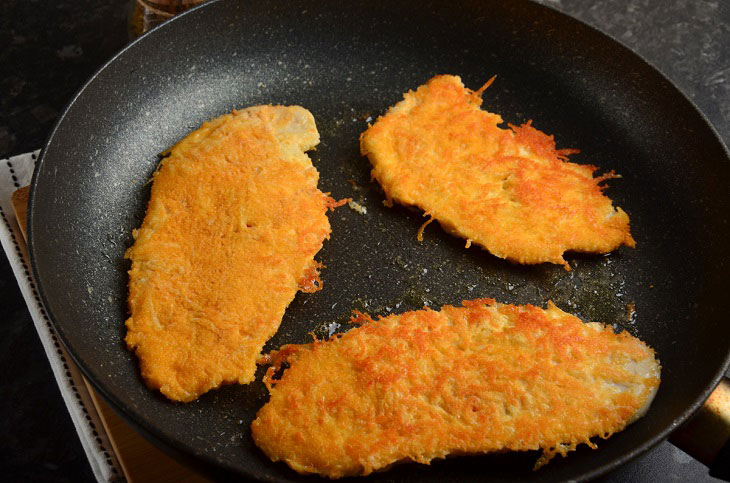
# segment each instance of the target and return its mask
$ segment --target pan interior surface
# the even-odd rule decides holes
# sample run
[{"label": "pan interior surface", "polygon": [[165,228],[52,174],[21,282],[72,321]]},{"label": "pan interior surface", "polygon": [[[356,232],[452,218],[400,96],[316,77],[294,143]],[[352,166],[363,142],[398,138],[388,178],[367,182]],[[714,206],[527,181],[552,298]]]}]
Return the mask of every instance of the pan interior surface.
[{"label": "pan interior surface", "polygon": [[[297,478],[285,465],[271,463],[252,443],[248,426],[268,397],[260,377],[248,386],[226,386],[188,404],[172,404],[142,384],[135,357],[124,348],[128,264],[122,257],[143,217],[149,194],[148,181],[163,151],[208,119],[244,107],[261,104],[302,105],[314,114],[323,141],[311,156],[321,174],[320,189],[338,198],[350,197],[367,208],[365,216],[345,207],[331,213],[332,235],[317,258],[324,264],[322,292],[296,295],[279,330],[264,350],[310,341],[309,332],[326,337],[330,326],[345,330],[353,308],[378,316],[486,296],[505,303],[545,305],[548,300],[585,319],[611,323],[640,337],[656,350],[663,367],[662,385],[650,411],[642,420],[599,444],[599,451],[583,448],[532,473],[536,453],[476,456],[433,462],[431,466],[404,464],[368,479],[433,481],[475,479],[488,473],[494,481],[584,479],[607,471],[660,440],[700,402],[726,366],[730,334],[720,302],[730,286],[727,250],[730,240],[727,152],[702,117],[671,83],[625,48],[581,23],[529,2],[380,2],[341,5],[339,1],[243,2],[221,0],[181,16],[132,44],[95,75],[76,97],[51,136],[36,169],[30,207],[31,257],[42,297],[60,336],[88,378],[126,418],[168,449],[218,470],[277,481]],[[383,207],[384,194],[370,179],[370,164],[359,153],[358,135],[406,91],[441,73],[457,74],[474,90],[496,73],[497,79],[485,94],[483,107],[518,125],[527,121],[556,138],[559,148],[580,148],[571,161],[596,165],[624,176],[611,182],[607,194],[630,215],[637,249],[623,248],[607,256],[568,255],[571,272],[555,265],[521,266],[500,260],[447,234],[434,223],[426,231],[423,243],[415,242],[422,215],[400,207]]]}]

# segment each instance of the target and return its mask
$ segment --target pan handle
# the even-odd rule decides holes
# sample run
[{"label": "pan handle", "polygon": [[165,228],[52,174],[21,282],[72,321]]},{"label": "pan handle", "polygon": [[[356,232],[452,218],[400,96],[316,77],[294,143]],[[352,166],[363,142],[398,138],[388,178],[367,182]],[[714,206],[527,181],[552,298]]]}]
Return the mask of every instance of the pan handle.
[{"label": "pan handle", "polygon": [[670,441],[684,451],[709,467],[711,476],[725,480],[730,482],[730,380],[725,376],[695,416],[675,431],[670,437]]}]

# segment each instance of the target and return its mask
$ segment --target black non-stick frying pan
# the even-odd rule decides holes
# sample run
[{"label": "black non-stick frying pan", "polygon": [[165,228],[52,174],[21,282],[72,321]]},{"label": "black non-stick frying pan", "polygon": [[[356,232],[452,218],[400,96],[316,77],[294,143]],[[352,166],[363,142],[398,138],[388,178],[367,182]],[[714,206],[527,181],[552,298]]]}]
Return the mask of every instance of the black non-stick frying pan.
[{"label": "black non-stick frying pan", "polygon": [[[161,446],[215,471],[275,480],[298,478],[283,464],[273,464],[253,445],[248,426],[268,397],[260,378],[249,386],[229,385],[188,404],[174,404],[143,386],[135,358],[123,345],[128,262],[122,256],[142,218],[149,194],[148,180],[162,151],[210,118],[246,106],[269,103],[302,105],[314,113],[323,140],[312,157],[321,174],[320,188],[337,198],[350,197],[367,207],[365,216],[343,206],[330,216],[333,234],[317,258],[325,265],[323,291],[297,296],[267,349],[310,341],[309,331],[324,337],[338,323],[343,331],[353,308],[380,315],[486,296],[508,303],[545,305],[548,300],[585,319],[610,322],[654,346],[663,366],[661,388],[646,417],[591,450],[585,447],[533,473],[534,453],[461,457],[424,465],[402,465],[368,479],[393,481],[486,478],[501,481],[529,478],[542,481],[589,478],[604,473],[659,442],[699,407],[727,368],[730,339],[726,303],[730,282],[730,223],[730,164],[727,151],[697,109],[665,78],[623,46],[573,19],[527,1],[374,1],[353,3],[333,1],[250,2],[221,0],[183,15],[135,42],[104,66],[75,97],[52,133],[38,163],[30,198],[30,254],[41,295],[59,334],[86,376],[122,415]],[[624,176],[611,182],[607,194],[630,214],[637,249],[621,249],[607,256],[569,255],[572,272],[555,265],[517,266],[448,235],[435,224],[428,227],[423,244],[415,240],[422,216],[400,207],[383,207],[383,194],[371,180],[369,162],[359,155],[358,136],[377,115],[438,72],[461,75],[466,85],[476,89],[495,73],[498,78],[485,94],[484,107],[517,124],[533,118],[535,127],[556,135],[558,147],[582,149],[572,161],[595,164]]]}]

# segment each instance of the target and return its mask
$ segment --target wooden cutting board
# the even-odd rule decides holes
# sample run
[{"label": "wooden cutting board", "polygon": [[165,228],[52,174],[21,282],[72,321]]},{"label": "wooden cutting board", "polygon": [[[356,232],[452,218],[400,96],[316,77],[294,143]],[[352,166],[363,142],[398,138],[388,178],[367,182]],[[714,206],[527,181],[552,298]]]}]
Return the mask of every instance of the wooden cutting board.
[{"label": "wooden cutting board", "polygon": [[[92,400],[109,438],[126,478],[130,482],[208,482],[208,479],[191,469],[179,463],[147,441],[118,416],[103,400],[84,378],[84,382],[88,389]],[[10,198],[22,233],[26,238],[26,218],[29,187],[27,186],[15,191]],[[69,359],[68,364],[74,364]]]}]

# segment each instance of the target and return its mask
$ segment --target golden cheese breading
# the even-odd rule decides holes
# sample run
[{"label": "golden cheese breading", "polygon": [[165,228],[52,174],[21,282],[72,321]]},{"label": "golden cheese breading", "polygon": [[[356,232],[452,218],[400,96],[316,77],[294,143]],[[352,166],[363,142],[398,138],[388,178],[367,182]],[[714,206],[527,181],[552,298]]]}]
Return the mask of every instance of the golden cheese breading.
[{"label": "golden cheese breading", "polygon": [[173,147],[156,172],[145,219],[126,255],[132,262],[129,274],[129,310],[126,343],[138,356],[144,381],[172,400],[189,401],[222,384],[236,382],[243,384],[252,381],[262,346],[278,330],[283,314],[298,290],[313,291],[319,289],[318,264],[313,258],[331,232],[326,211],[333,201],[317,188],[319,174],[304,151],[312,149],[320,140],[312,115],[302,107],[256,106],[208,121]]},{"label": "golden cheese breading", "polygon": [[623,244],[632,247],[636,244],[630,234],[628,216],[621,208],[614,209],[610,199],[602,194],[601,182],[615,176],[611,174],[593,178],[596,167],[567,162],[567,156],[576,150],[556,150],[554,139],[531,126],[531,122],[504,130],[497,126],[503,122],[500,116],[480,109],[482,92],[490,83],[475,93],[464,87],[459,77],[446,75],[433,78],[427,84],[405,94],[404,98],[361,135],[361,152],[369,158],[373,166],[372,175],[382,186],[388,199],[409,206],[417,206],[439,222],[447,231],[467,239],[467,246],[474,242],[499,257],[526,264],[546,262],[568,265],[562,255],[566,251],[606,253]]},{"label": "golden cheese breading", "polygon": [[[502,305],[486,299],[463,302],[464,307],[444,306],[440,312],[427,309],[389,316],[376,321],[360,315],[365,324],[327,341],[303,345],[287,345],[267,358],[272,364],[265,378],[270,391],[270,401],[260,410],[251,427],[254,442],[274,461],[284,461],[299,473],[315,473],[333,478],[367,474],[400,461],[425,463],[452,454],[466,454],[513,450],[544,450],[535,467],[546,463],[556,454],[564,455],[583,442],[593,448],[597,446],[588,439],[595,436],[606,438],[644,414],[658,387],[660,368],[653,351],[640,340],[597,323],[585,323],[550,304],[546,310],[531,306]],[[290,365],[277,381],[273,378],[285,360]]]}]

